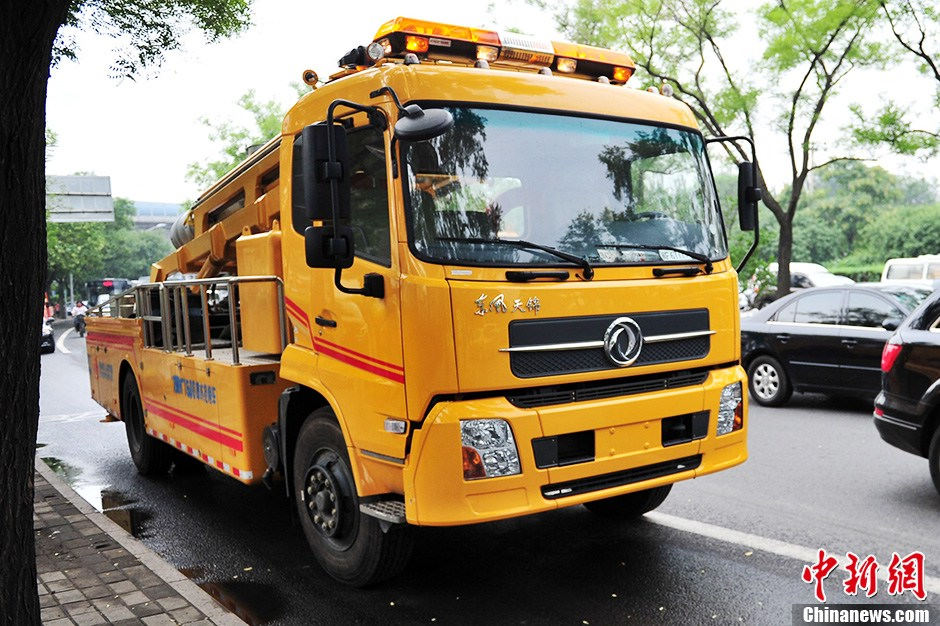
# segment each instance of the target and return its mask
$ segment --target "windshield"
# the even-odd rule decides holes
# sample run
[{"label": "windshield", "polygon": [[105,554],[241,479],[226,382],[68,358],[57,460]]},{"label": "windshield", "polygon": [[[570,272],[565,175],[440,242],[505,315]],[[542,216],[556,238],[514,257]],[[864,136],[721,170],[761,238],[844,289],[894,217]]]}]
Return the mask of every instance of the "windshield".
[{"label": "windshield", "polygon": [[524,240],[582,257],[596,265],[652,264],[691,261],[690,257],[668,247],[693,252],[717,261],[727,255],[713,183],[705,160],[703,139],[695,132],[633,123],[546,114],[484,109],[452,108],[455,126],[442,136],[427,142],[403,143],[410,206],[409,236],[417,255],[434,261],[482,265],[556,265],[565,263],[550,253],[527,246],[505,245],[493,240]]}]

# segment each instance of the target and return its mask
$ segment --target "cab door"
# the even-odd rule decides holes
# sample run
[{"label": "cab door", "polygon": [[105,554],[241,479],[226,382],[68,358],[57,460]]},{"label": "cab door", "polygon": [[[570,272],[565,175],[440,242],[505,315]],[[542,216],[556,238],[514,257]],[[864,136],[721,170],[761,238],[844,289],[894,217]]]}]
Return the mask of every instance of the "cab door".
[{"label": "cab door", "polygon": [[406,414],[400,314],[398,261],[392,253],[393,229],[389,203],[390,184],[385,133],[370,125],[348,128],[347,141],[349,155],[351,222],[354,235],[355,259],[351,268],[343,270],[341,277],[343,286],[359,288],[366,274],[379,274],[384,282],[384,298],[342,293],[334,284],[334,269],[313,269],[315,290],[323,296],[314,298],[313,344],[318,356],[319,378],[336,398],[355,446],[368,456],[388,457],[401,461],[405,455],[405,436],[391,436],[385,429],[385,419],[407,420]]}]

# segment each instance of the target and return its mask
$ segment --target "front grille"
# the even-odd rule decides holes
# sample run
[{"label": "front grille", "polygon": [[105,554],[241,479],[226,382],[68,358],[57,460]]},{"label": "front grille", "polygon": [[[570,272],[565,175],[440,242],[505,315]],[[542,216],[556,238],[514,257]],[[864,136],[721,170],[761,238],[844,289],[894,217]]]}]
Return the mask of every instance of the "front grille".
[{"label": "front grille", "polygon": [[[587,372],[617,368],[618,366],[610,361],[602,348],[545,352],[525,352],[511,353],[510,363],[513,374],[518,377],[523,378]],[[648,365],[697,359],[707,356],[710,348],[710,336],[704,336],[682,340],[644,345],[640,355],[632,366]]]},{"label": "front grille", "polygon": [[576,495],[648,480],[698,468],[701,464],[702,456],[701,454],[626,470],[564,482],[545,485],[541,489],[543,496],[547,499],[554,499]]},{"label": "front grille", "polygon": [[[509,345],[514,349],[562,342],[572,343],[602,340],[610,324],[620,315],[580,317],[516,321],[509,324]],[[515,351],[510,353],[510,365],[512,373],[519,378],[527,378],[615,369],[617,365],[610,360],[602,347],[575,350],[535,351]],[[652,336],[709,330],[709,317],[707,309],[628,314],[640,327],[644,336]],[[708,355],[710,348],[710,335],[645,344],[633,366],[637,366],[699,359]]]},{"label": "front grille", "polygon": [[533,408],[541,406],[602,399],[697,385],[704,383],[708,375],[708,370],[685,370],[664,375],[658,374],[608,380],[532,388],[514,391],[506,396],[508,401],[519,408]]}]

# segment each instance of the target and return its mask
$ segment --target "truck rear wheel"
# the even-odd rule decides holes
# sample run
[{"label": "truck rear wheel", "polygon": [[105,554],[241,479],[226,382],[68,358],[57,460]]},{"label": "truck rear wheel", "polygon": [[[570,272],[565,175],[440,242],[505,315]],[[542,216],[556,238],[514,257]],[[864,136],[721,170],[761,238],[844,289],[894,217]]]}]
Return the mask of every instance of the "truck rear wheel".
[{"label": "truck rear wheel", "polygon": [[586,503],[583,505],[595,514],[610,518],[624,520],[637,518],[661,505],[671,491],[672,484]]},{"label": "truck rear wheel", "polygon": [[150,436],[146,432],[144,417],[140,395],[134,375],[130,374],[125,379],[122,386],[122,417],[125,424],[129,450],[133,461],[140,474],[147,476],[166,473],[170,467],[172,449],[164,443]]},{"label": "truck rear wheel", "polygon": [[336,580],[352,586],[364,587],[392,577],[402,570],[411,556],[412,538],[409,528],[393,525],[385,533],[375,518],[362,514],[344,438],[331,408],[323,407],[313,412],[303,424],[297,437],[293,462],[294,492],[299,519],[310,548],[321,567]]}]

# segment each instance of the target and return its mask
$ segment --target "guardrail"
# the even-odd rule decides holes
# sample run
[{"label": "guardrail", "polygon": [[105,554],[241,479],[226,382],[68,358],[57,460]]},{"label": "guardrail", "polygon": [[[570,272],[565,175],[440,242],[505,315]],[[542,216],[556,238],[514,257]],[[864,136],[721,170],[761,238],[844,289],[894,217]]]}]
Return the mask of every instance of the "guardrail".
[{"label": "guardrail", "polygon": [[[279,332],[282,350],[287,346],[287,330],[283,283],[278,276],[226,276],[222,277],[139,284],[90,309],[88,315],[92,317],[137,318],[143,320],[144,344],[149,347],[158,347],[156,325],[159,324],[159,345],[167,352],[178,351],[190,356],[194,355],[188,294],[197,288],[200,296],[200,315],[202,319],[203,347],[206,360],[212,359],[212,347],[209,294],[210,288],[224,286],[228,296],[217,304],[225,303],[231,335],[230,339],[233,363],[240,364],[239,346],[242,335],[236,301],[239,285],[247,283],[274,282],[277,289],[276,302],[278,309]],[[157,292],[158,311],[154,311],[153,291]]]}]

